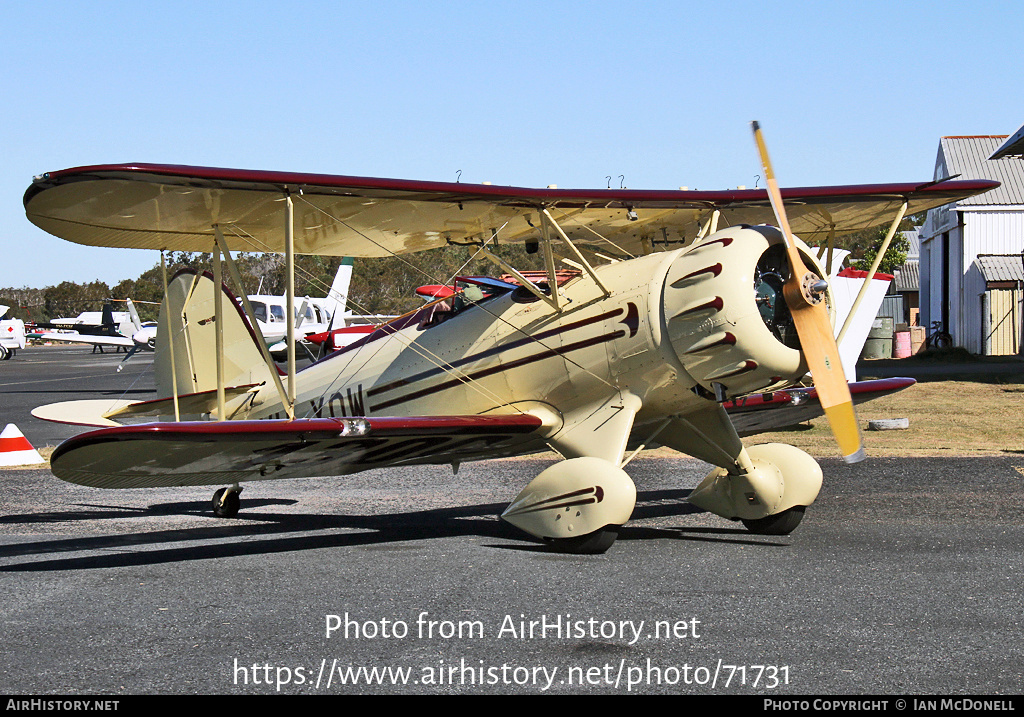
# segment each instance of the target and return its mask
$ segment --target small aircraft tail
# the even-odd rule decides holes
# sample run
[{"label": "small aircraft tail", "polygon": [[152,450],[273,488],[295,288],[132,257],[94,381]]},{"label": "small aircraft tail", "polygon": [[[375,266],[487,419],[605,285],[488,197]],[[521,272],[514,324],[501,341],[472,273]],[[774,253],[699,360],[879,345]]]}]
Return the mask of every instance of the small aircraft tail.
[{"label": "small aircraft tail", "polygon": [[113,304],[108,301],[103,304],[101,318],[101,325],[105,328],[117,328],[118,325],[114,317]]},{"label": "small aircraft tail", "polygon": [[139,315],[131,299],[129,297],[126,301],[127,307],[131,322],[135,332],[139,331],[142,327],[142,323]]},{"label": "small aircraft tail", "polygon": [[[217,391],[217,380],[215,299],[215,286],[210,276],[186,270],[176,275],[169,283],[160,311],[157,335],[162,337],[157,346],[154,362],[157,392],[160,398]],[[263,357],[258,338],[234,297],[221,286],[222,296],[221,301],[223,344],[223,379],[225,388],[258,385],[272,380],[271,370]]]},{"label": "small aircraft tail", "polygon": [[353,268],[353,259],[349,257],[344,257],[339,267],[325,302],[325,307],[332,318],[330,324],[332,328],[340,328],[344,326],[343,322],[339,323],[341,318],[346,309],[347,299]]}]

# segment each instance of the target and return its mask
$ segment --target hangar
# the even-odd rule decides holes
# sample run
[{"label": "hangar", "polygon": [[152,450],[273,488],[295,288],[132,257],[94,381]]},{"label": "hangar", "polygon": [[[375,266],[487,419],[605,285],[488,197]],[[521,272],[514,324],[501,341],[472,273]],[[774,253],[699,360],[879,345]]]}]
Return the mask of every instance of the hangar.
[{"label": "hangar", "polygon": [[975,354],[994,355],[1017,354],[1021,352],[1021,324],[1024,276],[1024,160],[1024,132],[1024,128],[1012,137],[1004,135],[950,136],[941,138],[933,178],[992,179],[1001,182],[1000,187],[970,198],[930,210],[920,232],[920,293],[922,324],[928,328],[937,320],[953,337],[954,344]]}]

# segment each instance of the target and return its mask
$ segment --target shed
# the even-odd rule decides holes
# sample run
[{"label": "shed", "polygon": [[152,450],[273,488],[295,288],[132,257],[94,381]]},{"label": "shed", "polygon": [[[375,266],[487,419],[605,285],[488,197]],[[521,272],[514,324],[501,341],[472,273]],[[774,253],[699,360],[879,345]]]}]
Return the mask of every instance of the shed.
[{"label": "shed", "polygon": [[969,295],[979,297],[981,304],[981,342],[984,355],[1015,355],[1021,351],[1021,321],[1024,296],[1024,257],[1019,254],[1004,255],[979,255],[966,276],[965,289]]},{"label": "shed", "polygon": [[[1010,318],[1008,310],[1002,317],[993,318],[1003,310],[998,302],[1007,297],[990,293],[998,287],[990,287],[978,259],[982,255],[1020,256],[1024,246],[1024,159],[1011,154],[998,159],[991,159],[1007,141],[1006,135],[944,136],[940,141],[934,176],[936,180],[956,176],[965,179],[995,179],[1002,185],[988,192],[930,210],[921,231],[920,285],[922,324],[927,327],[938,320],[951,335],[955,344],[977,354],[1006,350],[999,340],[991,341],[1003,331],[997,328]],[[996,269],[992,262],[986,262],[986,270],[992,276]]]}]

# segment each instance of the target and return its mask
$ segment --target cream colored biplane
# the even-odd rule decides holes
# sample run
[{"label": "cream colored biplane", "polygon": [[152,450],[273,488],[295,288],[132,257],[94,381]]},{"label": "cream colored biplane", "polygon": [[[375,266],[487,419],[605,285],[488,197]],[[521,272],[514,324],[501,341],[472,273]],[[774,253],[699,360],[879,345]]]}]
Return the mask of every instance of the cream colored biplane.
[{"label": "cream colored biplane", "polygon": [[[726,406],[755,431],[765,425],[754,409],[781,406],[826,412],[847,461],[864,456],[852,401],[901,388],[906,381],[848,387],[836,349],[823,263],[795,234],[817,239],[885,223],[894,231],[901,217],[997,187],[984,181],[778,189],[757,127],[768,190],[698,191],[523,189],[497,186],[151,165],[92,166],[37,176],[23,200],[30,221],[56,236],[87,245],[213,253],[212,274],[180,273],[166,284],[155,367],[158,400],[143,402],[72,402],[42,408],[37,416],[103,426],[66,441],[52,454],[52,471],[62,480],[103,488],[215,485],[214,512],[233,516],[243,481],[341,475],[388,465],[446,464],[554,450],[564,458],[534,477],[502,515],[504,519],[562,551],[599,552],[608,548],[634,509],[637,490],[624,468],[642,446],[667,446],[716,466],[690,496],[691,503],[762,533],[785,534],[794,528],[819,491],[823,475],[815,459],[789,445],[773,444],[744,448]],[[377,328],[373,333],[297,372],[292,337],[286,371],[278,369],[252,328],[244,290],[225,288],[221,266],[239,283],[231,252],[284,252],[291,276],[295,253],[373,258],[451,245],[472,245],[516,281],[467,278],[450,294]],[[497,242],[523,242],[543,254],[546,279],[527,278],[491,251]],[[815,388],[788,391],[810,371]],[[155,422],[131,423],[148,414]]]}]

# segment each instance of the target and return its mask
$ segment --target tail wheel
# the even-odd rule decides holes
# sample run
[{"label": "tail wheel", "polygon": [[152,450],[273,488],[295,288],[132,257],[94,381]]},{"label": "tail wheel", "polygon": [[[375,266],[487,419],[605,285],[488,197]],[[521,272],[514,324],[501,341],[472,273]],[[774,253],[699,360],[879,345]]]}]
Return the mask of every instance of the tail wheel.
[{"label": "tail wheel", "polygon": [[212,505],[213,511],[218,517],[227,518],[235,517],[239,511],[240,505],[239,490],[230,488],[221,488],[214,493],[212,501]]}]

